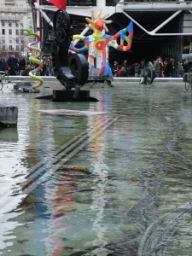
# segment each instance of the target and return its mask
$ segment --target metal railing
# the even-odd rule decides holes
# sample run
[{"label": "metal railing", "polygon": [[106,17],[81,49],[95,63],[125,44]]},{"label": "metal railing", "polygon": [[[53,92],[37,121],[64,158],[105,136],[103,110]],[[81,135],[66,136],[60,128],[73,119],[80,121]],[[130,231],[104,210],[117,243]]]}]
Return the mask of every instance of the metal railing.
[{"label": "metal railing", "polygon": [[[136,2],[136,3],[139,2],[180,2],[185,0],[120,0],[122,1],[118,0],[106,0],[106,6],[114,6],[118,4],[119,2],[123,3]],[[82,1],[74,0],[68,0],[67,3],[70,6],[76,6],[74,5],[81,6],[95,6],[96,4],[96,0],[80,0]],[[192,0],[187,0],[188,2],[192,1]]]},{"label": "metal railing", "polygon": [[70,6],[96,6],[96,0],[80,0],[82,1],[74,0],[67,0],[67,5]]},{"label": "metal railing", "polygon": [[167,3],[165,2],[170,3],[178,3],[176,4],[183,2],[189,3],[190,1],[192,4],[192,1],[190,0],[123,0],[125,1],[121,1],[121,3],[127,4],[131,2],[132,3]]},{"label": "metal railing", "polygon": [[[144,2],[149,3],[153,2],[158,3],[164,2],[175,3],[182,3],[180,2],[192,3],[192,0],[106,0],[106,6],[114,6],[118,4],[119,2],[123,4],[123,3],[126,4],[132,2],[130,3],[135,3]],[[96,0],[67,0],[67,5],[70,6],[96,6]],[[52,5],[45,0],[41,0],[40,4]],[[33,1],[32,0],[28,0],[28,3],[31,4],[32,4]]]},{"label": "metal railing", "polygon": [[[96,4],[96,0],[67,0],[67,5],[70,6],[95,6]],[[40,4],[45,5],[52,5],[51,3],[47,2],[47,0],[40,0]],[[33,2],[31,1],[33,0],[28,0],[29,3]]]}]

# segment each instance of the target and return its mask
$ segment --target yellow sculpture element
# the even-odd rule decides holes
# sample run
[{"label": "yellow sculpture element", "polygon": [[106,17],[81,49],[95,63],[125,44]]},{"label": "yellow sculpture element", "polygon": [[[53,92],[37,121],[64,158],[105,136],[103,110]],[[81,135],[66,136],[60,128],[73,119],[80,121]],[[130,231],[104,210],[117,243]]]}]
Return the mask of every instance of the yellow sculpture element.
[{"label": "yellow sculpture element", "polygon": [[30,53],[29,54],[29,59],[30,63],[37,65],[37,67],[31,71],[30,70],[29,75],[33,80],[37,80],[38,81],[31,86],[35,89],[38,88],[42,85],[44,81],[42,77],[36,74],[42,70],[44,65],[43,64],[42,60],[40,58],[41,53],[41,49],[38,47],[34,45],[36,45],[40,42],[40,38],[38,34],[34,33],[31,29],[23,29],[24,33],[26,36],[30,36],[34,37],[35,40],[27,45],[27,49],[28,48]]}]

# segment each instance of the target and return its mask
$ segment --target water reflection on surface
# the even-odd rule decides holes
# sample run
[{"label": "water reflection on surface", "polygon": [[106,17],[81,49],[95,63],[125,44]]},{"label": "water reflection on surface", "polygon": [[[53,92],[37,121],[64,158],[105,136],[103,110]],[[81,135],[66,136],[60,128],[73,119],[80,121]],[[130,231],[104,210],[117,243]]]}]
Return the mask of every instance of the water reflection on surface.
[{"label": "water reflection on surface", "polygon": [[[2,103],[16,104],[19,108],[19,117],[17,131],[13,131],[0,133],[0,164],[1,168],[0,179],[1,208],[0,213],[1,228],[0,235],[0,255],[17,256],[28,255],[37,256],[117,256],[121,255],[142,256],[175,255],[179,256],[191,255],[191,224],[192,219],[191,196],[191,170],[192,162],[191,158],[192,124],[192,99],[190,92],[186,94],[182,85],[175,84],[156,84],[151,87],[145,87],[135,84],[127,86],[121,84],[111,88],[92,89],[92,95],[98,98],[99,102],[83,103],[59,103],[35,100],[33,95],[0,94],[0,99]],[[43,109],[65,109],[103,112],[103,114],[96,115],[72,116],[50,115],[37,112]]]}]

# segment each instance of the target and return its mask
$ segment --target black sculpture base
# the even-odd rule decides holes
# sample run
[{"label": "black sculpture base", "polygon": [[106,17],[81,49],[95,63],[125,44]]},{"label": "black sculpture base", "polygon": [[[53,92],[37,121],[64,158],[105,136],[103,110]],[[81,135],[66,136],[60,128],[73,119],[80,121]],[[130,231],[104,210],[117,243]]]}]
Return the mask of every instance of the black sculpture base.
[{"label": "black sculpture base", "polygon": [[17,82],[14,86],[13,88],[15,93],[21,93],[19,92],[26,93],[38,93],[41,91],[38,89],[33,89],[31,83],[29,82]]},{"label": "black sculpture base", "polygon": [[79,91],[77,96],[75,95],[74,94],[74,90],[66,91],[68,90],[54,90],[52,95],[47,95],[37,96],[36,99],[51,99],[52,101],[63,102],[68,102],[78,101],[87,102],[94,102],[99,101],[96,98],[90,97],[90,91],[86,90],[81,90]]}]

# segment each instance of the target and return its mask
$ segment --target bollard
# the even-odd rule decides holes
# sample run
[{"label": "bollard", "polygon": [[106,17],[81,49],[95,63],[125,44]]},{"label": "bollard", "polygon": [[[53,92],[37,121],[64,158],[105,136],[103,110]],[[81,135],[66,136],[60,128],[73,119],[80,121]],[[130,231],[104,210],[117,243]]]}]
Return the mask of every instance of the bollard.
[{"label": "bollard", "polygon": [[18,114],[18,108],[14,106],[4,106],[0,105],[0,127],[15,127],[17,126]]}]

